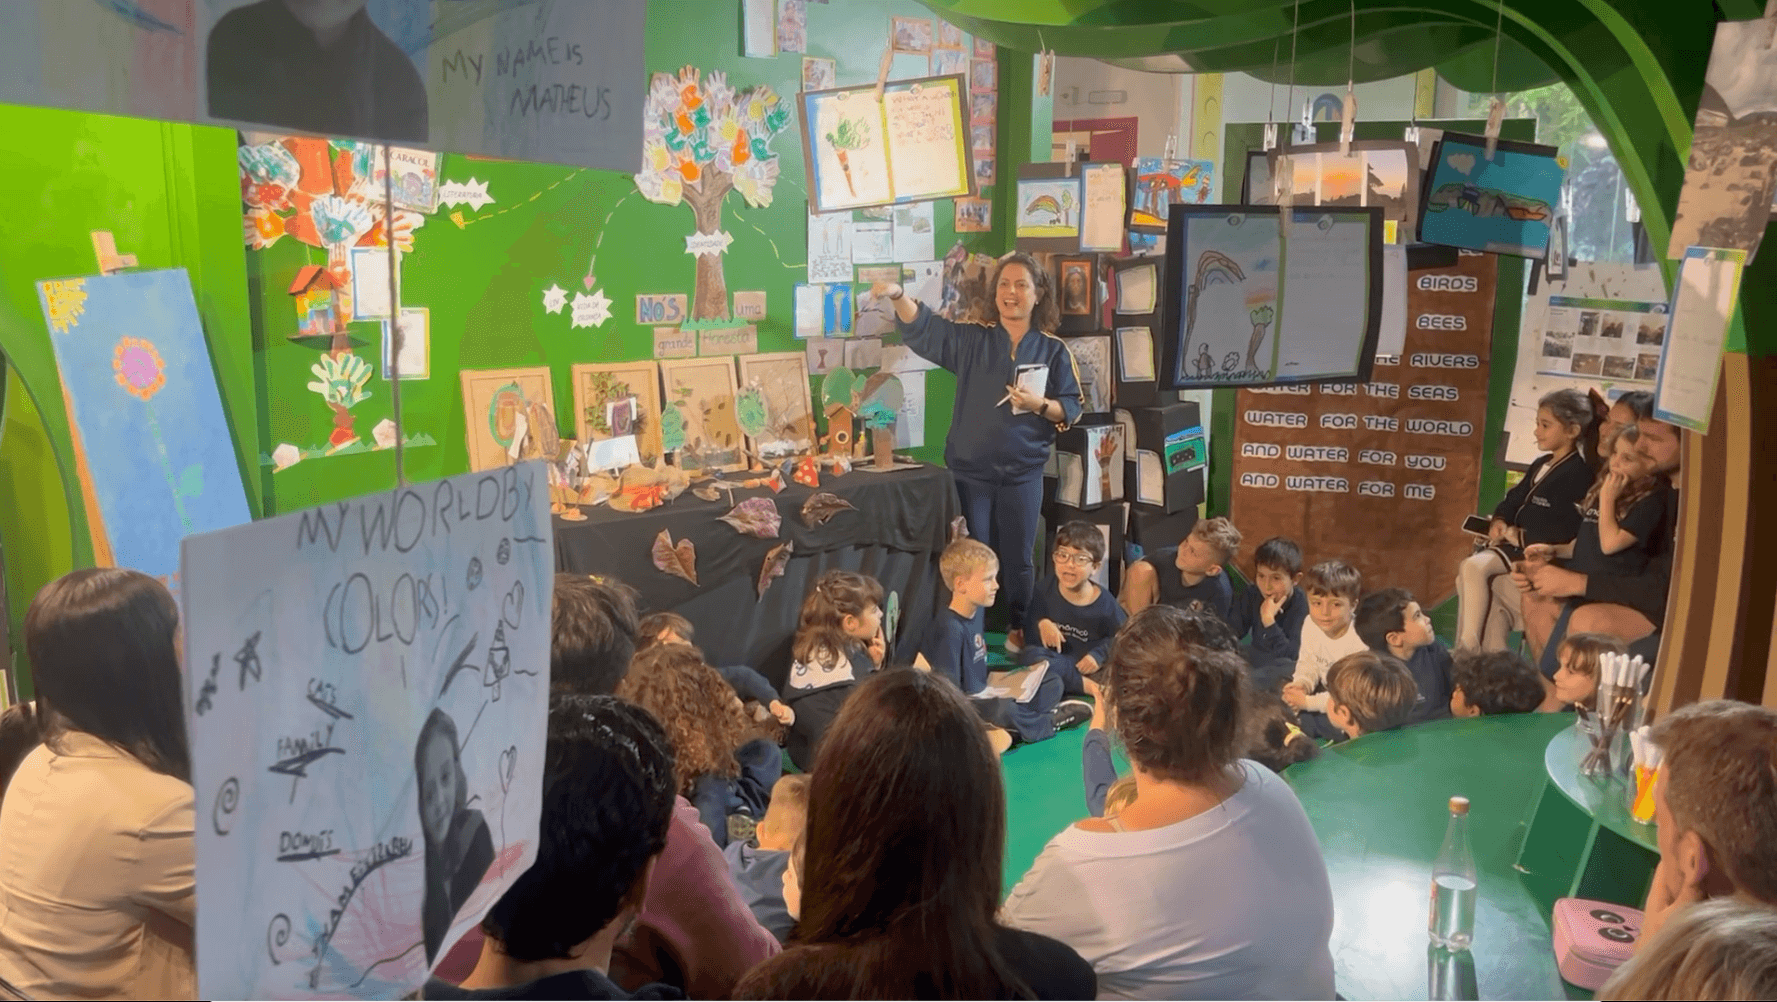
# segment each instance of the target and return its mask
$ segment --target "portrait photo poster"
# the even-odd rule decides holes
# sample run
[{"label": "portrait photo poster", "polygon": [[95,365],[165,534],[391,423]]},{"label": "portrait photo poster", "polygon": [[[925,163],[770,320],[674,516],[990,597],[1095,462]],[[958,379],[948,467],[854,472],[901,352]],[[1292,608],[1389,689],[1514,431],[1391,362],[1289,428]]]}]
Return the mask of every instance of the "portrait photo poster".
[{"label": "portrait photo poster", "polygon": [[187,671],[184,699],[195,799],[198,987],[204,998],[396,998],[415,991],[457,938],[474,926],[536,857],[547,715],[553,542],[546,466],[535,461],[377,494],[185,538],[180,563]]},{"label": "portrait photo poster", "polygon": [[1196,389],[1220,386],[1367,379],[1379,333],[1383,281],[1381,208],[1296,208],[1281,228],[1276,207],[1232,206],[1175,207],[1169,221],[1167,271],[1169,330],[1162,342],[1166,389]]}]

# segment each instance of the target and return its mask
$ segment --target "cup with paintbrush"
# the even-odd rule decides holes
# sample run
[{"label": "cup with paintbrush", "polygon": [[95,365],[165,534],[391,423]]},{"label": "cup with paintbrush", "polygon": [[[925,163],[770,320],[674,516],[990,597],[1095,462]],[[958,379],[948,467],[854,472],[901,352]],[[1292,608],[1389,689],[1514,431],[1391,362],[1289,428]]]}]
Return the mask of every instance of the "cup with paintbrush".
[{"label": "cup with paintbrush", "polygon": [[1587,731],[1593,747],[1581,764],[1580,770],[1583,775],[1609,777],[1614,771],[1612,756],[1626,773],[1631,764],[1630,758],[1615,749],[1620,736],[1626,736],[1641,699],[1641,686],[1651,668],[1638,656],[1632,658],[1621,654],[1605,654],[1600,659],[1598,688],[1595,705],[1596,720],[1595,727]]}]

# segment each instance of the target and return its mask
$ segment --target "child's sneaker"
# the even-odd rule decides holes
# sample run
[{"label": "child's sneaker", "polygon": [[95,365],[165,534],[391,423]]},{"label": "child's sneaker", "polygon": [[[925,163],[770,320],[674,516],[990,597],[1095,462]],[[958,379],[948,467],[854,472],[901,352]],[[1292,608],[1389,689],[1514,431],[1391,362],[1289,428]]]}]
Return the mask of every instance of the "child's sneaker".
[{"label": "child's sneaker", "polygon": [[1060,702],[1052,709],[1051,714],[1054,727],[1057,731],[1068,729],[1091,720],[1092,710],[1090,703],[1077,699],[1068,699]]}]

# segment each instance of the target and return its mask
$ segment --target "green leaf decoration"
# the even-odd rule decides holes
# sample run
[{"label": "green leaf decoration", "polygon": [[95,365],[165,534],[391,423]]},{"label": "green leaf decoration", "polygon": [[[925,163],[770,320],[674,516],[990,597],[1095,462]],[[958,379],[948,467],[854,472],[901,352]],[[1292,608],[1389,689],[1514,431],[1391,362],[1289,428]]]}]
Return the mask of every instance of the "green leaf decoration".
[{"label": "green leaf decoration", "polygon": [[847,368],[841,366],[833,368],[823,381],[822,388],[823,409],[836,405],[848,407],[852,407],[855,378],[852,372]]},{"label": "green leaf decoration", "polygon": [[769,420],[766,402],[762,390],[757,387],[749,387],[738,394],[736,400],[736,416],[742,430],[749,437],[760,438],[765,434]]},{"label": "green leaf decoration", "polygon": [[662,408],[661,419],[662,449],[671,452],[683,449],[685,445],[686,421],[677,404],[667,404]]}]

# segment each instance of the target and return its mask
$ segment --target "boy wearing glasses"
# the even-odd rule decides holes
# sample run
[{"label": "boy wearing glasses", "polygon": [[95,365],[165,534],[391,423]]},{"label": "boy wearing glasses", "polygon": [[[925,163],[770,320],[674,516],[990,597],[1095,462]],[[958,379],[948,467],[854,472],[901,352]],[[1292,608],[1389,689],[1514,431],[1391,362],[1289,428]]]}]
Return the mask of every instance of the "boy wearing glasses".
[{"label": "boy wearing glasses", "polygon": [[1080,520],[1062,524],[1057,533],[1051,571],[1038,583],[1028,608],[1025,625],[1026,644],[1019,656],[1026,665],[1047,659],[1050,674],[1061,678],[1067,696],[1085,693],[1082,676],[1095,674],[1105,661],[1113,637],[1127,616],[1110,594],[1091,579],[1105,557],[1105,542],[1097,526]]}]

